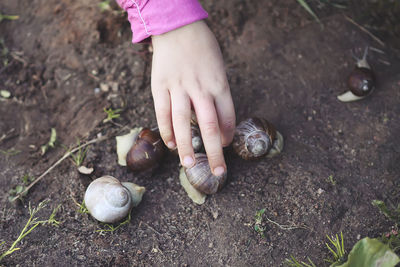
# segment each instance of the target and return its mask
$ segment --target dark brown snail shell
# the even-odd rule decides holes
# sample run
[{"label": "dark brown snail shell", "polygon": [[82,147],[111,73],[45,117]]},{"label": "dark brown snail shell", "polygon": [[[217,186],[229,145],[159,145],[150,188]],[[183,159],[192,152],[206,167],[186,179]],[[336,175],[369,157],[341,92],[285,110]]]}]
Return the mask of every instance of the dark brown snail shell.
[{"label": "dark brown snail shell", "polygon": [[235,134],[233,140],[232,145],[236,153],[241,157],[246,160],[259,158],[267,154],[273,146],[274,141],[276,136],[276,131],[274,126],[266,120],[261,118],[250,118],[243,121],[236,127]]},{"label": "dark brown snail shell", "polygon": [[356,66],[349,76],[347,83],[348,87],[354,95],[359,96],[365,96],[369,94],[374,89],[375,85],[375,76],[373,72],[370,68]]},{"label": "dark brown snail shell", "polygon": [[216,176],[212,174],[208,161],[206,154],[202,153],[195,153],[195,161],[196,161],[195,165],[190,168],[185,168],[185,173],[190,184],[194,187],[199,191],[205,194],[214,194],[222,188],[225,183],[227,176],[226,172],[220,176]]},{"label": "dark brown snail shell", "polygon": [[129,151],[126,158],[127,166],[133,171],[141,171],[150,169],[156,167],[162,159],[166,150],[163,142],[158,131],[153,131],[145,127],[139,134],[135,142],[132,147]]}]

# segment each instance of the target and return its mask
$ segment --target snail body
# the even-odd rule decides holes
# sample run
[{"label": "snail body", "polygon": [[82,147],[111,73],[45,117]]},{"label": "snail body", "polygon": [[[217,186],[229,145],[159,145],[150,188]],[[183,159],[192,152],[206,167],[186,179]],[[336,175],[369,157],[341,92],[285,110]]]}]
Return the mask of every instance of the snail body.
[{"label": "snail body", "polygon": [[190,168],[186,168],[184,169],[187,179],[191,185],[199,191],[205,194],[214,194],[222,188],[226,181],[227,176],[226,172],[220,176],[215,176],[211,171],[206,154],[202,153],[195,153],[195,164]]},{"label": "snail body", "polygon": [[114,223],[120,221],[128,215],[131,209],[139,204],[146,189],[133,183],[125,182],[121,183],[119,180],[111,176],[103,176],[93,181],[88,187],[85,193],[84,200],[86,206],[90,214],[97,220],[106,223]]},{"label": "snail body", "polygon": [[283,139],[282,135],[278,132],[272,124],[266,120],[261,118],[250,118],[243,121],[236,127],[235,134],[233,140],[232,145],[236,153],[241,157],[246,160],[255,159],[265,156],[271,157],[281,152],[283,148]]},{"label": "snail body", "polygon": [[347,81],[348,91],[338,96],[338,99],[343,102],[347,102],[354,101],[362,99],[367,96],[372,92],[375,87],[376,80],[374,73],[371,68],[367,61],[368,48],[367,46],[361,59],[356,58],[357,62],[355,67],[349,76]]},{"label": "snail body", "polygon": [[147,128],[143,128],[139,133],[136,138],[132,146],[127,154],[126,159],[127,166],[133,171],[141,171],[150,169],[156,167],[163,157],[166,149],[158,131],[154,131]]}]

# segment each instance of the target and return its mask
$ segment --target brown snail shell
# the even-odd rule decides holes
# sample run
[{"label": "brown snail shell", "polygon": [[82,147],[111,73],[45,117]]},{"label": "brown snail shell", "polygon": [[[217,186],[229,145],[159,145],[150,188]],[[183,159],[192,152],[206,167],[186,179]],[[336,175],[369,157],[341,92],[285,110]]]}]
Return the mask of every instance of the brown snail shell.
[{"label": "brown snail shell", "polygon": [[372,92],[375,87],[376,81],[375,75],[367,61],[368,48],[367,46],[361,59],[356,58],[353,54],[353,57],[357,60],[356,65],[352,72],[350,74],[347,80],[347,85],[349,90],[341,95],[338,96],[338,99],[343,102],[347,102],[354,101],[362,99],[367,96]]},{"label": "brown snail shell", "polygon": [[222,188],[225,183],[227,176],[226,172],[220,176],[216,176],[212,174],[208,161],[206,154],[202,153],[195,153],[195,164],[190,168],[185,168],[185,173],[187,178],[191,185],[201,192],[207,194],[214,194]]},{"label": "brown snail shell", "polygon": [[161,139],[159,132],[155,130],[154,131],[147,128],[144,128],[138,135],[132,147],[129,151],[126,158],[127,166],[133,171],[141,171],[150,169],[156,167],[159,163],[163,157],[165,152],[165,148],[164,144]]},{"label": "brown snail shell", "polygon": [[347,82],[348,87],[353,94],[357,96],[362,97],[366,96],[371,93],[375,86],[375,78],[374,74],[370,68],[360,67],[355,66],[355,68],[350,75]]},{"label": "brown snail shell", "polygon": [[236,127],[235,134],[233,140],[232,145],[236,153],[241,157],[246,160],[255,159],[268,155],[272,156],[278,153],[282,150],[283,146],[283,139],[281,134],[277,132],[275,128],[271,123],[264,119],[260,118],[250,118],[243,121]]}]

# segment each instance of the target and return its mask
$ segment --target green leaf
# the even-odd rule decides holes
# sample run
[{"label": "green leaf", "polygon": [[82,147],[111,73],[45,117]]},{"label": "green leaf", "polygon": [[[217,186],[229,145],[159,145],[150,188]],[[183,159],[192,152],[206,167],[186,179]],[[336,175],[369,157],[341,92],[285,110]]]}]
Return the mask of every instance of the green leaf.
[{"label": "green leaf", "polygon": [[50,147],[54,147],[56,141],[56,137],[57,137],[55,128],[51,128],[51,135],[50,140],[48,144]]},{"label": "green leaf", "polygon": [[371,239],[367,237],[357,242],[349,254],[347,262],[341,265],[335,265],[338,267],[393,267],[400,262],[399,258],[389,247],[389,246],[382,243],[377,239]]},{"label": "green leaf", "polygon": [[9,91],[5,90],[0,90],[0,96],[4,98],[8,98],[12,95],[11,94]]},{"label": "green leaf", "polygon": [[21,193],[24,189],[24,186],[20,185],[17,185],[15,188],[17,194]]},{"label": "green leaf", "polygon": [[310,7],[305,0],[297,0],[298,3],[311,15],[312,15],[317,22],[322,25],[318,17],[313,11]]},{"label": "green leaf", "polygon": [[49,147],[54,148],[56,140],[57,135],[56,132],[55,128],[51,128],[51,134],[50,139],[48,143],[41,146],[41,155],[43,155],[48,151]]},{"label": "green leaf", "polygon": [[0,14],[0,22],[3,20],[15,20],[19,19],[19,16],[17,15],[6,15]]}]

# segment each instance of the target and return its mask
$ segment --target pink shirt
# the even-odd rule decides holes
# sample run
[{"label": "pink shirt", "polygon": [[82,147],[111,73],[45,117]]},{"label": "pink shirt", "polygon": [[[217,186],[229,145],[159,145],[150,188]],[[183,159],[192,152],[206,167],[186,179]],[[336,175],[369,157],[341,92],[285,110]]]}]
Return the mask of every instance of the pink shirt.
[{"label": "pink shirt", "polygon": [[119,5],[128,12],[128,19],[131,25],[131,29],[133,34],[132,40],[133,44],[139,42],[153,35],[159,35],[202,19],[207,18],[208,14],[200,5],[197,0],[116,0]]}]

